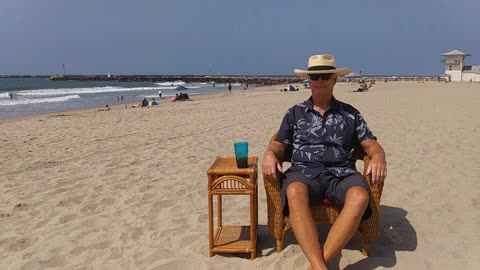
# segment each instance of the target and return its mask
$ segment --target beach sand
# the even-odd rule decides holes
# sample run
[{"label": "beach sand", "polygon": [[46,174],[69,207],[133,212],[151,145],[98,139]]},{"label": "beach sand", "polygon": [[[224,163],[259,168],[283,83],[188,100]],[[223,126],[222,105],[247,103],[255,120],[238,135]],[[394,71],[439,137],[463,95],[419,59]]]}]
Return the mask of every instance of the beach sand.
[{"label": "beach sand", "polygon": [[[125,108],[121,105],[112,107],[111,111],[98,111],[94,109],[56,113],[0,121],[0,269],[289,269],[306,269],[308,264],[291,232],[287,233],[286,248],[280,253],[276,253],[274,240],[267,230],[265,190],[259,167],[259,203],[258,258],[252,261],[246,254],[220,254],[208,258],[207,170],[216,156],[232,156],[234,141],[248,140],[250,154],[261,159],[270,137],[278,128],[286,109],[309,97],[310,91],[280,92],[282,85],[242,91],[193,97],[194,101],[173,103],[165,100],[156,108]],[[353,239],[331,265],[332,269],[478,269],[480,249],[480,186],[479,176],[480,136],[480,84],[425,82],[378,82],[366,93],[352,93],[357,84],[337,83],[334,94],[338,99],[351,104],[360,110],[387,153],[388,174],[381,203],[381,236],[372,246],[370,258],[361,255],[358,235]],[[224,224],[248,224],[249,206],[247,196],[224,196]],[[321,239],[325,238],[328,227],[320,226]]]}]

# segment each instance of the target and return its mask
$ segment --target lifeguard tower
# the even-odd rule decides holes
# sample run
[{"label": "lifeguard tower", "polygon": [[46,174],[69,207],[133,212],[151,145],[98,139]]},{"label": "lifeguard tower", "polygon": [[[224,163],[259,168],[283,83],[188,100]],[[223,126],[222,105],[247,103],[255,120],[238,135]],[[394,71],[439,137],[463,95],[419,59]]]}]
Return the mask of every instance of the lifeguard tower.
[{"label": "lifeguard tower", "polygon": [[465,56],[471,56],[470,54],[462,52],[458,50],[454,50],[441,55],[446,58],[440,62],[443,63],[445,67],[445,75],[449,81],[480,81],[480,66],[469,66],[465,65]]}]

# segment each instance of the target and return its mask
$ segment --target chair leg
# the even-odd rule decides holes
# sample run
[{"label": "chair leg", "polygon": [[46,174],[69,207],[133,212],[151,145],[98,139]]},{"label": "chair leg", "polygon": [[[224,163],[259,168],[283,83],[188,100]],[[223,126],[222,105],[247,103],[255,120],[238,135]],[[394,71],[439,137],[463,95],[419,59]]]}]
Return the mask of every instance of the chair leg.
[{"label": "chair leg", "polygon": [[363,235],[362,233],[361,237],[362,245],[362,254],[366,256],[368,256],[370,241],[367,240]]},{"label": "chair leg", "polygon": [[277,249],[277,253],[280,253],[283,249],[283,239],[277,239],[276,242]]}]

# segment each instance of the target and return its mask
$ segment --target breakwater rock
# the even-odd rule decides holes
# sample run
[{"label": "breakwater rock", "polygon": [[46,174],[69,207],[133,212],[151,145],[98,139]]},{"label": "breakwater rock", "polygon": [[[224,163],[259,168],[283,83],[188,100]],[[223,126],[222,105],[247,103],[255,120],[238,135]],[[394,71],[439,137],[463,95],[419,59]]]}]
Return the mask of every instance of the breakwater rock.
[{"label": "breakwater rock", "polygon": [[263,76],[204,76],[182,75],[113,75],[109,76],[103,75],[59,75],[55,76],[51,76],[50,80],[58,81],[63,80],[90,81],[109,81],[132,82],[171,82],[179,80],[189,83],[213,82],[218,83],[239,83],[244,84],[267,85],[285,84],[302,83],[303,79],[298,77]]}]

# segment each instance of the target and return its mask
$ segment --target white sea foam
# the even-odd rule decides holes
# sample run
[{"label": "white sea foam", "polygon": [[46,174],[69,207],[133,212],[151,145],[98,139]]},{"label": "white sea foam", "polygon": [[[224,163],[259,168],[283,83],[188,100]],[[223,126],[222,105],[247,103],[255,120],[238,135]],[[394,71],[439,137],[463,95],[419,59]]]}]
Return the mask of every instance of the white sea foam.
[{"label": "white sea foam", "polygon": [[107,86],[107,87],[80,88],[71,88],[49,89],[25,90],[14,93],[19,96],[50,96],[61,95],[84,94],[92,94],[103,93],[120,92],[137,91],[152,90],[175,89],[175,87],[167,87],[169,88],[161,87],[135,87],[129,88]]},{"label": "white sea foam", "polygon": [[74,99],[78,99],[81,97],[78,95],[71,95],[67,96],[55,97],[43,98],[25,99],[21,98],[8,100],[0,100],[0,106],[7,106],[22,105],[33,104],[46,103],[59,102],[63,102]]},{"label": "white sea foam", "polygon": [[187,84],[183,81],[179,80],[171,82],[164,82],[156,83],[157,85],[164,86],[176,86],[183,85]]},{"label": "white sea foam", "polygon": [[6,98],[10,99],[9,92],[4,92],[6,93],[0,93],[0,99],[8,99]]}]

